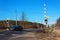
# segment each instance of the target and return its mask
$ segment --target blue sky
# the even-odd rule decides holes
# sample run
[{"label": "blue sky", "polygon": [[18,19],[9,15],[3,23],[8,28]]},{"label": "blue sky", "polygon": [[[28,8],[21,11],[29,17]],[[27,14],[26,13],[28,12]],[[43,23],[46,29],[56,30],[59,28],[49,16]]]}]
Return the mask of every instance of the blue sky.
[{"label": "blue sky", "polygon": [[[15,10],[17,10],[18,16],[18,20],[21,20],[22,15],[21,17],[23,11],[24,11],[26,20],[28,21],[35,22],[43,23],[44,25],[44,0],[0,0],[0,20],[6,20],[8,18],[12,19],[10,20],[15,20]],[[56,18],[57,20],[60,16],[60,0],[46,0],[46,4],[47,12],[47,16],[49,16],[49,17],[48,21],[49,19],[48,23],[51,24],[55,23],[56,22]]]}]

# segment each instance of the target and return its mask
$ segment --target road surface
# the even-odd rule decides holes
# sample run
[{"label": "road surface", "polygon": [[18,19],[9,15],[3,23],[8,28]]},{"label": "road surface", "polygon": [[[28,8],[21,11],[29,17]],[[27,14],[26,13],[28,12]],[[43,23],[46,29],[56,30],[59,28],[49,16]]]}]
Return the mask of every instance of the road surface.
[{"label": "road surface", "polygon": [[[54,33],[43,33],[42,30],[37,29],[39,30],[35,29],[34,30],[32,29],[25,29],[27,30],[17,31],[0,31],[0,40],[60,40],[60,34],[60,30],[55,29],[57,30],[54,30]],[[59,34],[57,34],[58,32]],[[57,32],[57,33],[56,34],[56,32]]]},{"label": "road surface", "polygon": [[39,30],[27,29],[26,30],[20,31],[0,31],[0,40],[37,40],[35,34],[34,33]]}]

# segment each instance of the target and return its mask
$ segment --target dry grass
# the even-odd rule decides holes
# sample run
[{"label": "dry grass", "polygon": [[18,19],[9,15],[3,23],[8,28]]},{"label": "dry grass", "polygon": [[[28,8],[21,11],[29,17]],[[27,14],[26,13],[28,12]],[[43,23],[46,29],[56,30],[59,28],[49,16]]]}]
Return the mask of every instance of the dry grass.
[{"label": "dry grass", "polygon": [[43,32],[39,32],[39,31],[35,33],[37,40],[60,40],[60,30],[55,30],[52,32],[45,33]]}]

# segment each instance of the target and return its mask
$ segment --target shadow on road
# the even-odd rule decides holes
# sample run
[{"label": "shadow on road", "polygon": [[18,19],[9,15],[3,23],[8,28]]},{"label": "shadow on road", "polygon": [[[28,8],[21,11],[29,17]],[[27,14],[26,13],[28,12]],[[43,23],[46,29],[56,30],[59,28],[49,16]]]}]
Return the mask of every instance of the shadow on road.
[{"label": "shadow on road", "polygon": [[26,30],[18,31],[4,31],[0,32],[0,34],[7,34],[5,35],[14,34],[24,34],[28,32],[35,32],[39,30],[34,30],[28,29],[30,30],[26,29]]}]

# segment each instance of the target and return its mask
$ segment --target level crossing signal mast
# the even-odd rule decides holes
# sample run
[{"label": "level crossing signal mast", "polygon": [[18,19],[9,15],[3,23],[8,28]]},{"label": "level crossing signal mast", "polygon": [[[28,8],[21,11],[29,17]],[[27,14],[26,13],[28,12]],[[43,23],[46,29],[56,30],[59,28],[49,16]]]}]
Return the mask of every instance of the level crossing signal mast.
[{"label": "level crossing signal mast", "polygon": [[44,19],[46,27],[48,27],[48,16],[46,14],[46,0],[44,0]]},{"label": "level crossing signal mast", "polygon": [[49,32],[50,30],[48,26],[48,16],[46,14],[46,0],[44,0],[44,20],[45,24],[44,29],[45,32]]},{"label": "level crossing signal mast", "polygon": [[46,14],[46,0],[44,0],[44,18],[45,26],[45,30],[44,31],[48,32],[52,32],[54,30],[48,26],[48,18],[49,18]]}]

